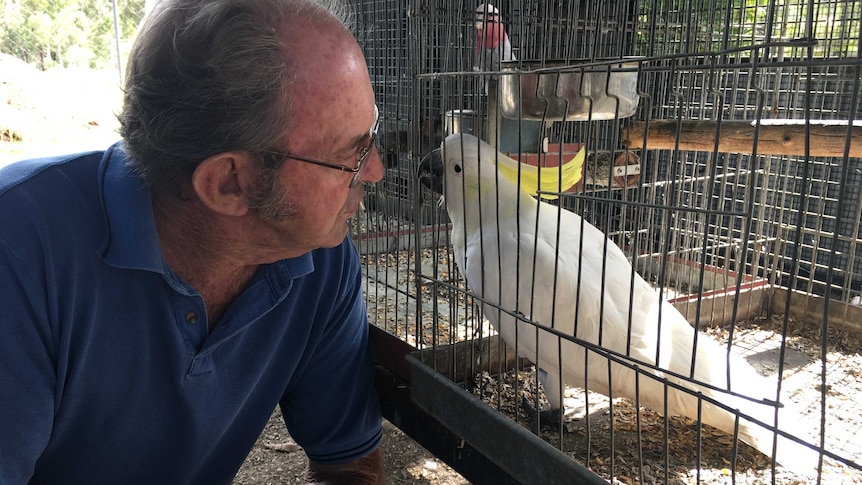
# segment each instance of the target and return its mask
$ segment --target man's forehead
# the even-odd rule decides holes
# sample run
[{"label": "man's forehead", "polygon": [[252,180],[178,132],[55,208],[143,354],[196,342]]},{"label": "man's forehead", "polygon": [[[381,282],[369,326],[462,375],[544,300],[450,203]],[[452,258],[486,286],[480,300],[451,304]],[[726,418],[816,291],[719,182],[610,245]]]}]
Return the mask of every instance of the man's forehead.
[{"label": "man's forehead", "polygon": [[367,136],[374,117],[374,95],[364,56],[355,39],[343,26],[328,24],[317,27],[313,21],[298,26],[290,33],[284,33],[286,54],[285,58],[295,72],[286,92],[293,122],[287,140],[291,147],[316,148],[309,145],[326,146],[328,150],[341,150]]},{"label": "man's forehead", "polygon": [[346,99],[331,100],[327,102],[325,98],[305,97],[294,106],[294,124],[287,136],[291,148],[322,148],[333,153],[364,147],[379,117],[376,105],[363,102],[350,102]]}]

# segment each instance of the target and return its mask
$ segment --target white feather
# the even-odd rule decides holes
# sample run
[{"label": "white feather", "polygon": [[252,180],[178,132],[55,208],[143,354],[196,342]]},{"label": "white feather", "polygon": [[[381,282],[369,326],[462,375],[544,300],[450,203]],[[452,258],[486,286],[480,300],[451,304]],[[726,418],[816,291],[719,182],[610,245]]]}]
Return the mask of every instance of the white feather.
[{"label": "white feather", "polygon": [[[654,365],[687,377],[692,371],[692,353],[696,349],[693,379],[723,389],[728,389],[727,373],[730,368],[732,391],[772,401],[775,397],[775,383],[760,376],[748,363],[705,334],[696,332],[683,316],[634,271],[625,254],[598,229],[571,212],[535,199],[496,172],[496,163],[518,164],[472,135],[450,135],[443,143],[444,198],[453,227],[452,238],[456,261],[472,292],[489,303],[483,305],[483,312],[505,341],[522,355],[534,361],[547,377],[541,381],[552,407],[559,408],[563,403],[559,382],[616,397],[635,399],[636,371],[618,363],[611,363],[611,383],[608,378],[609,359],[598,352],[586,352],[583,346],[555,336],[548,328],[623,355],[632,361]],[[765,423],[773,424],[775,407],[746,400],[642,366],[639,403],[660,413],[685,416],[698,418],[698,396],[669,386],[665,404],[663,378],[709,397]],[[776,461],[795,470],[813,470],[819,456],[811,449],[780,437]],[[740,418],[738,438],[772,457],[773,432]],[[705,400],[700,403],[702,421],[733,435],[736,419],[735,415]],[[780,423],[792,423],[791,411],[782,410]],[[515,314],[540,324],[538,333],[535,326],[511,315]],[[496,304],[510,313],[495,309]]]}]

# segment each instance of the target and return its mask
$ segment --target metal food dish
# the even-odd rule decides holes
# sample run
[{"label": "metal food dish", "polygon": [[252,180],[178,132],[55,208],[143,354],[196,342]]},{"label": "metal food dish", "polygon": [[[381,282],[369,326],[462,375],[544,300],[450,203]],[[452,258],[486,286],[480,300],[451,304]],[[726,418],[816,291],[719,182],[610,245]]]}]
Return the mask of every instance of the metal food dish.
[{"label": "metal food dish", "polygon": [[481,138],[483,134],[482,128],[486,117],[480,115],[473,110],[463,109],[451,110],[445,112],[443,123],[445,136],[456,133],[466,133],[474,135]]},{"label": "metal food dish", "polygon": [[511,119],[557,121],[572,121],[603,120],[629,117],[634,114],[638,103],[637,87],[638,61],[624,61],[619,63],[583,66],[546,61],[504,61],[501,65],[502,73],[500,79],[500,110],[503,117]]}]

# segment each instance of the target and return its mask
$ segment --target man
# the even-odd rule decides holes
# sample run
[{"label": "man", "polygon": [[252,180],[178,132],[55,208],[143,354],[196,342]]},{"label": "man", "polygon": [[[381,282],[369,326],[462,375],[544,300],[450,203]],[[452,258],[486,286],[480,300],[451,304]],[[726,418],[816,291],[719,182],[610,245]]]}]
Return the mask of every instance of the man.
[{"label": "man", "polygon": [[358,255],[347,235],[349,221],[363,198],[363,184],[380,181],[384,169],[374,145],[377,111],[366,64],[342,12],[307,0],[163,0],[142,26],[130,56],[121,123],[122,142],[109,150],[12,164],[0,174],[0,483],[173,484],[230,482],[278,403],[289,431],[309,456],[308,483],[382,483],[380,407],[374,390]]}]

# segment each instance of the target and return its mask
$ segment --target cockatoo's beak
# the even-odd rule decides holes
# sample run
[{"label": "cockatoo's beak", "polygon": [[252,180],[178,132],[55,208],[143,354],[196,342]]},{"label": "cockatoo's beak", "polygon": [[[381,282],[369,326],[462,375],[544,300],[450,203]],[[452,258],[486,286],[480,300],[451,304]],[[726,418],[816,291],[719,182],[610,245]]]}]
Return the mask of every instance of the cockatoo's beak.
[{"label": "cockatoo's beak", "polygon": [[420,163],[418,171],[418,175],[421,183],[433,191],[442,195],[444,191],[443,182],[443,178],[445,169],[440,148],[432,151],[424,157]]}]

